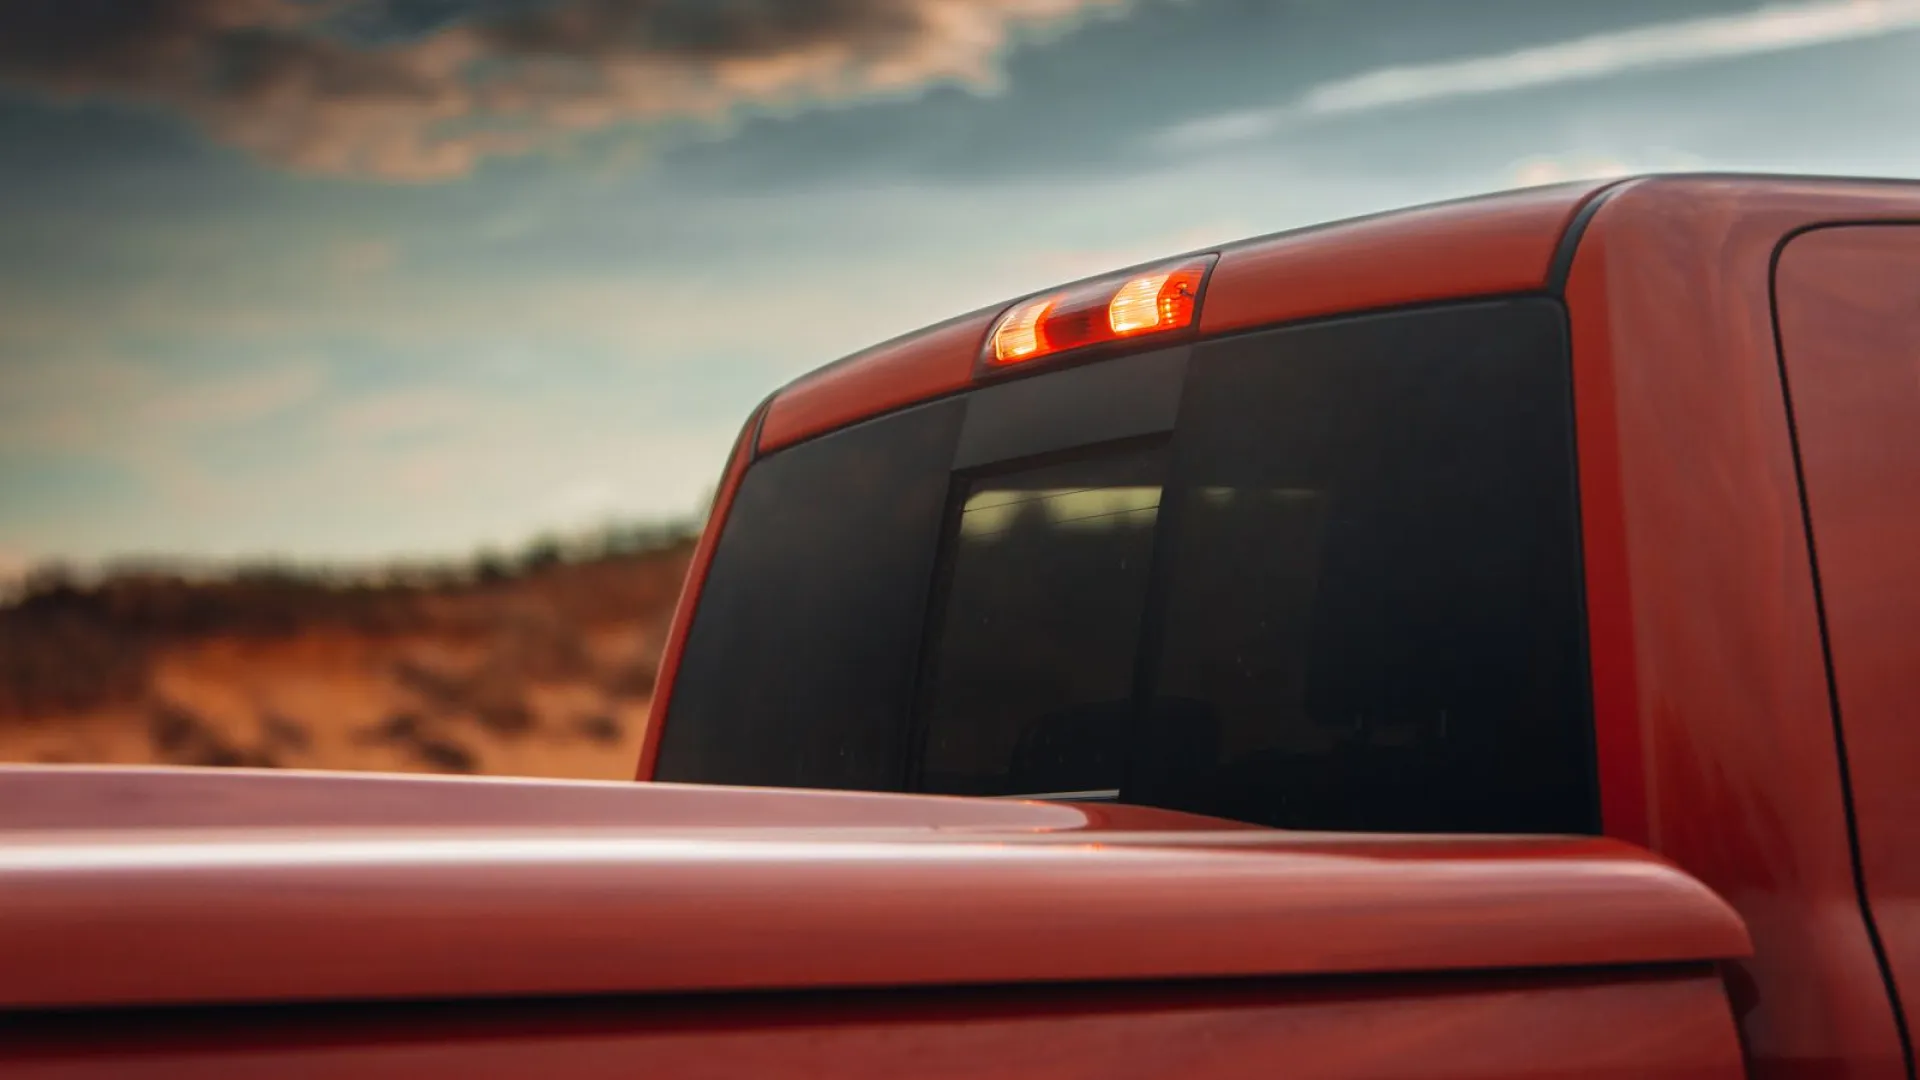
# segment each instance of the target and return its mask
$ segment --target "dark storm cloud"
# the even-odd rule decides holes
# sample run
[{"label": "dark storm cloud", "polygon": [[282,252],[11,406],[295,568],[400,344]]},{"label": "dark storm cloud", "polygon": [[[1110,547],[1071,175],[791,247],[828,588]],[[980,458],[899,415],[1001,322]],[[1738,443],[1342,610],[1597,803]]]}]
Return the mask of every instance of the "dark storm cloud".
[{"label": "dark storm cloud", "polygon": [[692,62],[723,62],[736,59],[775,57],[813,48],[842,46],[878,54],[906,47],[928,32],[928,9],[906,4],[877,4],[869,0],[820,0],[796,4],[786,0],[739,0],[729,4],[636,2],[629,0],[580,0],[574,3],[498,21],[480,30],[480,36],[504,54],[606,59],[635,54],[672,54]]},{"label": "dark storm cloud", "polygon": [[599,130],[625,122],[719,116],[742,104],[778,105],[909,92],[936,82],[993,83],[998,59],[1015,32],[1092,12],[1121,10],[1126,0],[556,0],[540,4],[495,0],[456,7],[442,0],[14,0],[0,5],[0,83],[62,99],[107,99],[162,107],[183,114],[217,138],[277,163],[308,171],[418,180],[460,175],[486,156],[527,151],[568,133]]}]

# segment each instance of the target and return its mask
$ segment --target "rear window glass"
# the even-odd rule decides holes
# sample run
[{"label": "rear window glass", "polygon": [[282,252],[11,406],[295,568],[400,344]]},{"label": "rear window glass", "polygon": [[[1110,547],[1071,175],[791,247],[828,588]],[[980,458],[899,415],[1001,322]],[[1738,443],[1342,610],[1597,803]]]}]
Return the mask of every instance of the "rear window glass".
[{"label": "rear window glass", "polygon": [[[1570,429],[1571,396],[1556,312],[1546,304],[1477,307],[1240,338],[1214,347],[1194,365],[1183,404],[1177,502],[1167,508],[1166,593],[1159,647],[1146,663],[1155,707],[1179,721],[1151,725],[1139,753],[1152,801],[1219,815],[1303,828],[1475,831],[1584,831],[1595,827]],[[1151,775],[1160,762],[1185,763],[1188,775]]]},{"label": "rear window glass", "polygon": [[949,491],[949,472],[963,410],[959,401],[945,401],[874,420],[769,456],[748,470],[723,529],[687,641],[655,774],[659,780],[763,786],[868,789],[898,788],[905,782],[905,716],[911,712],[918,644]]},{"label": "rear window glass", "polygon": [[[774,455],[750,470],[708,583],[663,742],[660,778],[998,795],[1096,795],[1286,827],[1402,831],[1589,832],[1597,828],[1564,310],[1546,299],[1436,307],[1262,332],[1196,345],[1176,386],[1178,409],[1170,435],[958,470],[940,455],[963,425],[966,396],[838,434]],[[856,488],[835,487],[849,460],[863,462]]]},{"label": "rear window glass", "polygon": [[930,792],[977,795],[1111,791],[1121,788],[1139,637],[1166,465],[1164,450],[1158,446],[965,479],[948,534],[951,555],[932,639],[922,706],[925,727],[919,787]]}]

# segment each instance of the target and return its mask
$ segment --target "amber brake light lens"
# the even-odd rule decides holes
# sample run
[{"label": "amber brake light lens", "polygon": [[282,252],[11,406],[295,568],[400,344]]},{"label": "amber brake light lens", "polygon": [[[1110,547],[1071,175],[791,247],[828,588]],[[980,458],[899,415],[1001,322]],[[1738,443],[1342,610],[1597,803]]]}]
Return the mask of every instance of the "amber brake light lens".
[{"label": "amber brake light lens", "polygon": [[1103,279],[1083,286],[1031,298],[1012,305],[1000,318],[989,336],[986,360],[995,367],[1016,364],[1096,345],[1188,328],[1193,324],[1206,277],[1217,256],[1210,255],[1141,274]]},{"label": "amber brake light lens", "polygon": [[994,334],[995,357],[1001,362],[1014,362],[1044,354],[1049,351],[1042,329],[1042,323],[1053,304],[1053,298],[1049,297],[1029,301],[1016,307],[1002,319]]}]

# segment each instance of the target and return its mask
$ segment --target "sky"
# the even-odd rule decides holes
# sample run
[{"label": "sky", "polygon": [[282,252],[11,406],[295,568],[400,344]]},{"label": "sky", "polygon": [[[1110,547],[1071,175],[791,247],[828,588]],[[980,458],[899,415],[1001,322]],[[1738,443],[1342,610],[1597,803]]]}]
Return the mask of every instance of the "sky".
[{"label": "sky", "polygon": [[0,5],[0,578],[40,562],[165,557],[333,562],[452,556],[609,519],[680,518],[700,511],[742,420],[771,389],[838,356],[938,320],[1074,277],[1240,237],[1414,203],[1576,177],[1701,168],[1920,177],[1920,0],[618,0],[8,0]]}]

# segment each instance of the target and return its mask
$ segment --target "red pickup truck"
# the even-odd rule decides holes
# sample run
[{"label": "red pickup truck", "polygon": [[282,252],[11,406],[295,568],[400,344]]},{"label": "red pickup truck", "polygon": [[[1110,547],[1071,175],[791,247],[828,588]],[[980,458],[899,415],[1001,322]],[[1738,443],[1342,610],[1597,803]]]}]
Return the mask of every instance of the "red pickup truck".
[{"label": "red pickup truck", "polygon": [[682,596],[636,785],[55,767],[0,770],[0,1060],[9,1078],[159,1075],[958,1077],[1911,1077],[1920,963],[1920,423],[1920,185],[1707,175],[1554,186],[1265,237],[1092,279],[961,317],[838,362],[775,393],[745,425]]}]

